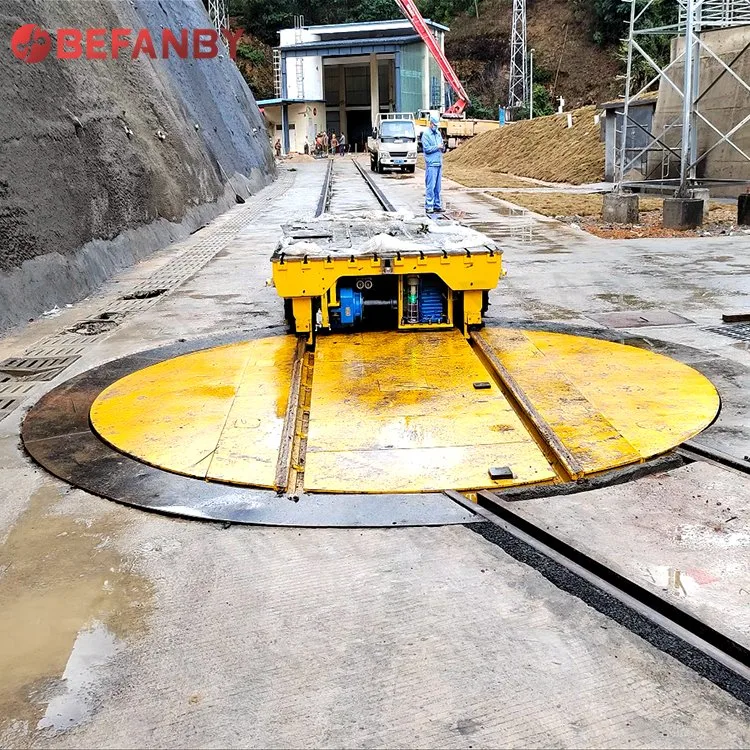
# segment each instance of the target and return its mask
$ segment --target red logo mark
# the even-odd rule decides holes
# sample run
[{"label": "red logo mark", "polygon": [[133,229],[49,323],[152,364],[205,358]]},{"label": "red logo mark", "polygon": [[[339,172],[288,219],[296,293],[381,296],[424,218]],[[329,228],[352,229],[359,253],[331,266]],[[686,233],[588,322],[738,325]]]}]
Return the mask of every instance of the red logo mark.
[{"label": "red logo mark", "polygon": [[35,24],[25,24],[17,29],[14,33],[11,39],[11,48],[15,57],[28,63],[36,63],[45,59],[51,50],[51,39],[49,33]]}]

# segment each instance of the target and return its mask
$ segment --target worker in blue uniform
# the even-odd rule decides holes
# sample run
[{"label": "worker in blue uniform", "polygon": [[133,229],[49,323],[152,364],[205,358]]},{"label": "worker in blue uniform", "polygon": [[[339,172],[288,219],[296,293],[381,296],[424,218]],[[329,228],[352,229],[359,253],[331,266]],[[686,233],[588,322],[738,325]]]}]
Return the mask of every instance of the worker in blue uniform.
[{"label": "worker in blue uniform", "polygon": [[440,191],[441,187],[442,165],[444,146],[441,134],[438,128],[438,118],[433,115],[430,119],[430,127],[423,132],[421,139],[425,163],[425,209],[427,213],[442,212]]}]

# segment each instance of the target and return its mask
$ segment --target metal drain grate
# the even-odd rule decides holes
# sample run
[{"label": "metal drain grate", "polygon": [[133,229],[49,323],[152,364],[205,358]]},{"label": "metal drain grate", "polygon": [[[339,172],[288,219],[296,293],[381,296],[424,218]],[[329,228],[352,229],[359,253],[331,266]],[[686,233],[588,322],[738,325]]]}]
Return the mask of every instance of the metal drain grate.
[{"label": "metal drain grate", "polygon": [[742,341],[750,341],[750,323],[738,323],[734,324],[715,327],[710,327],[703,330],[710,332],[715,333]]},{"label": "metal drain grate", "polygon": [[0,421],[6,417],[17,407],[20,402],[15,399],[9,399],[4,397],[0,397]]},{"label": "metal drain grate", "polygon": [[43,381],[48,381],[53,379],[77,360],[78,356],[71,357],[32,357],[10,358],[0,362],[0,375],[6,376],[4,383],[12,379],[16,381],[32,380]]},{"label": "metal drain grate", "polygon": [[25,395],[32,391],[35,387],[35,383],[31,382],[20,382],[7,378],[11,382],[4,381],[0,377],[0,398],[17,398]]}]

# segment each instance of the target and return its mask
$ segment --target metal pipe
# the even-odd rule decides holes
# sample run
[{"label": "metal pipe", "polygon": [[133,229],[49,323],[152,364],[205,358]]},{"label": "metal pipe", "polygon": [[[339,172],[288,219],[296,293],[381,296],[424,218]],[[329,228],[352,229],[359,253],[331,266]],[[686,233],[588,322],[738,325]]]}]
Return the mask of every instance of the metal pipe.
[{"label": "metal pipe", "polygon": [[688,173],[691,184],[694,182],[697,172],[696,168],[698,148],[698,129],[694,120],[695,115],[699,113],[697,100],[700,92],[700,59],[701,55],[700,36],[702,25],[701,21],[703,13],[702,4],[703,0],[699,0],[696,9],[696,17],[694,21],[693,32],[695,36],[690,96],[690,108],[691,116]]},{"label": "metal pipe", "polygon": [[535,51],[533,47],[530,51],[529,60],[529,120],[533,119],[533,56]]},{"label": "metal pipe", "polygon": [[683,92],[681,154],[680,183],[678,195],[682,197],[687,197],[693,120],[692,115],[693,69],[694,24],[695,6],[694,0],[687,0],[686,7],[686,24],[685,33]]},{"label": "metal pipe", "polygon": [[419,277],[416,275],[411,275],[406,277],[406,297],[405,316],[407,323],[416,323],[419,319],[419,307],[418,303],[419,293]]},{"label": "metal pipe", "polygon": [[[626,73],[626,82],[624,106],[620,152],[619,178],[616,188],[617,193],[621,192],[624,179],[627,139],[627,125],[629,121],[630,86],[633,54],[633,39],[635,19],[635,0],[630,0],[631,4],[630,25],[628,44],[628,53]],[[615,128],[617,120],[617,112],[615,112]]]}]

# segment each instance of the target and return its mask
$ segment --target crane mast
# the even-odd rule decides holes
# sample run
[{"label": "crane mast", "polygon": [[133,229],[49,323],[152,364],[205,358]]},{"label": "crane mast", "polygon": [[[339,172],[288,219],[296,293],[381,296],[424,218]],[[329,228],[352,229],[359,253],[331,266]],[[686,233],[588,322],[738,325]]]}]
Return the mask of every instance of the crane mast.
[{"label": "crane mast", "polygon": [[445,111],[445,115],[461,116],[470,102],[468,95],[442,50],[435,39],[413,0],[394,0],[421,38],[437,63],[445,79],[457,95],[457,100]]}]

